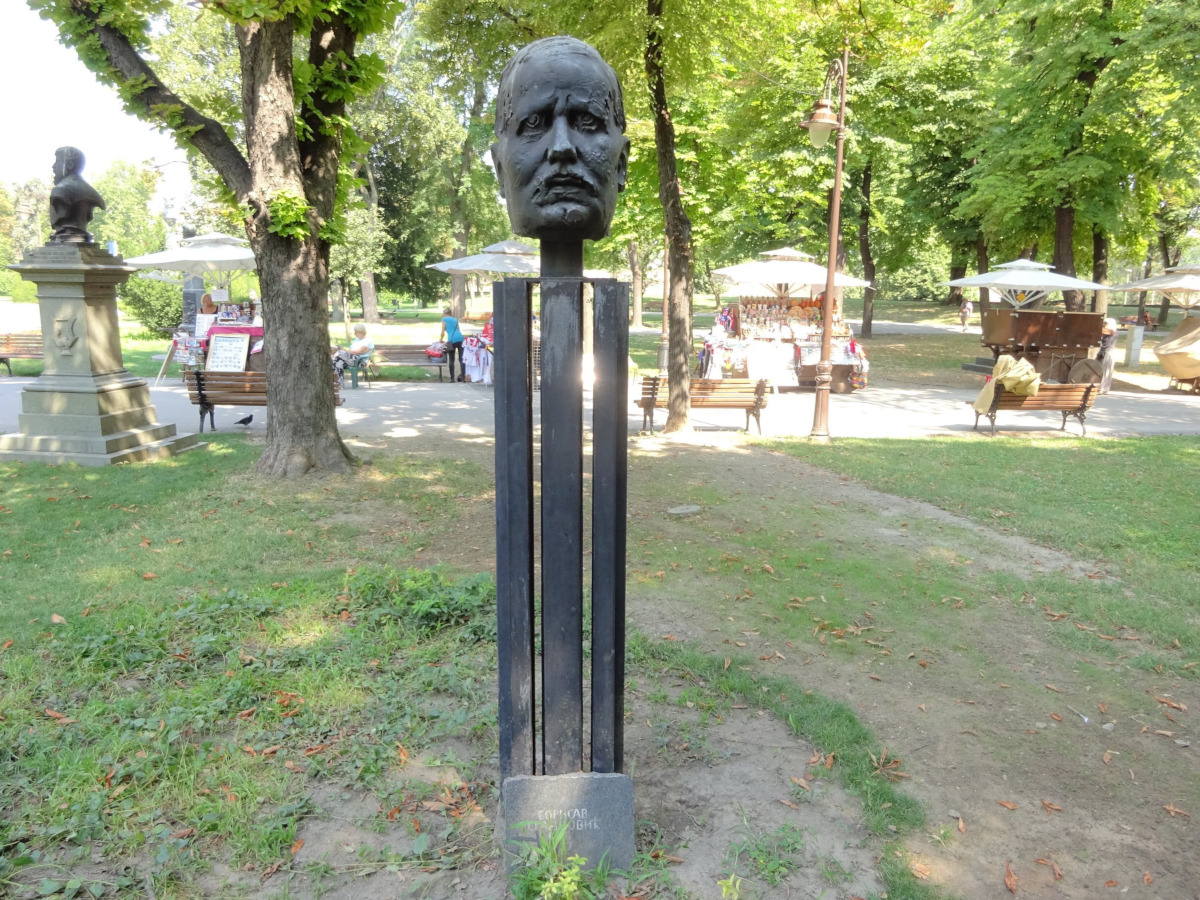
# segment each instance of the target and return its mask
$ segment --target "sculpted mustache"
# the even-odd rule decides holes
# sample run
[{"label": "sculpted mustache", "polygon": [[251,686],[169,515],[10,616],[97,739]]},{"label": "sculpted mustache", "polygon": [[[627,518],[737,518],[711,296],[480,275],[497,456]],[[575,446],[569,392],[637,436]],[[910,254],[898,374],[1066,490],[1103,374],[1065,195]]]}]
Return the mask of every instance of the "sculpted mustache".
[{"label": "sculpted mustache", "polygon": [[582,174],[574,173],[567,174],[557,173],[540,179],[534,189],[535,194],[541,195],[557,187],[577,187],[585,189],[592,197],[599,197],[598,187],[592,179]]}]

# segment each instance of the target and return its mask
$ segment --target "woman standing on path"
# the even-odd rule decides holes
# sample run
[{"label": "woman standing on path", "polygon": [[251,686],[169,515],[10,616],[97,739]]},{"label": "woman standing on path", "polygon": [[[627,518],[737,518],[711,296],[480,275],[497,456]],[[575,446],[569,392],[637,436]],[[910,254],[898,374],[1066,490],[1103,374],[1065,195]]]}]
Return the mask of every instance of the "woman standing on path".
[{"label": "woman standing on path", "polygon": [[1102,373],[1099,388],[1100,394],[1107,394],[1111,387],[1116,361],[1115,347],[1118,337],[1118,325],[1115,319],[1110,317],[1104,320],[1099,352],[1096,359],[1102,363]]},{"label": "woman standing on path", "polygon": [[959,315],[963,333],[967,331],[969,321],[973,313],[973,305],[969,298],[964,297],[960,307]]},{"label": "woman standing on path", "polygon": [[448,364],[451,382],[455,382],[455,353],[457,352],[460,369],[460,373],[457,380],[464,381],[465,370],[462,351],[464,338],[457,319],[453,316],[450,306],[443,309],[442,327],[439,340],[445,340],[447,345]]}]

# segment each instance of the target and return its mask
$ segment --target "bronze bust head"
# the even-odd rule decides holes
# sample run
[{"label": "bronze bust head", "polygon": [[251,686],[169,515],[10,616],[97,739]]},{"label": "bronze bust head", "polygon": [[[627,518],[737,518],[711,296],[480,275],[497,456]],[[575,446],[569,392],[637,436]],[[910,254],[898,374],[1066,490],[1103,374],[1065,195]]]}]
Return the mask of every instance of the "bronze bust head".
[{"label": "bronze bust head", "polygon": [[84,164],[84,157],[81,151],[73,147],[62,147],[57,150],[54,168],[54,186],[50,193],[50,223],[52,230],[50,243],[91,243],[92,235],[86,230],[96,208],[105,209],[105,202],[98,192],[78,175]]},{"label": "bronze bust head", "polygon": [[625,186],[630,142],[626,137],[622,93],[617,75],[592,46],[571,37],[559,36],[536,41],[516,52],[500,77],[494,129],[497,139],[491,150],[502,194],[506,201],[514,234],[561,242],[601,239],[608,234],[618,194]]}]

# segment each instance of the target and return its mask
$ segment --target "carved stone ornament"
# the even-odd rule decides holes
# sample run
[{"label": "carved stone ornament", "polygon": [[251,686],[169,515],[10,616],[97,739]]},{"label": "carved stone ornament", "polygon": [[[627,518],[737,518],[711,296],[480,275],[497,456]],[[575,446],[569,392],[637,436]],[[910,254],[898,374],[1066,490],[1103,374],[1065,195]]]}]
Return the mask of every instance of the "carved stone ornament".
[{"label": "carved stone ornament", "polygon": [[71,356],[73,347],[79,339],[75,332],[76,316],[63,316],[55,318],[54,340],[62,356]]},{"label": "carved stone ornament", "polygon": [[560,36],[536,41],[517,51],[502,73],[498,91],[492,156],[514,234],[557,242],[596,240],[607,236],[616,205],[616,194],[625,187],[630,141],[624,136],[625,120],[621,87],[615,72],[591,46],[572,37]]}]

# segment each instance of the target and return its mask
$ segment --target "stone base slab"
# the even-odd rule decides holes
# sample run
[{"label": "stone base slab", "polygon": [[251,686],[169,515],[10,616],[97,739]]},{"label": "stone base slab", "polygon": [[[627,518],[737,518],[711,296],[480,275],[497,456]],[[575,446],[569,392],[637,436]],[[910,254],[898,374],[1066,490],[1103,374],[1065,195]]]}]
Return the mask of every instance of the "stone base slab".
[{"label": "stone base slab", "polygon": [[198,434],[190,433],[148,443],[143,443],[110,452],[71,452],[45,447],[39,448],[37,441],[26,441],[27,435],[13,434],[0,436],[0,461],[11,460],[52,464],[74,463],[82,466],[97,467],[125,463],[169,458],[189,451],[207,448],[208,443],[200,441]]}]

